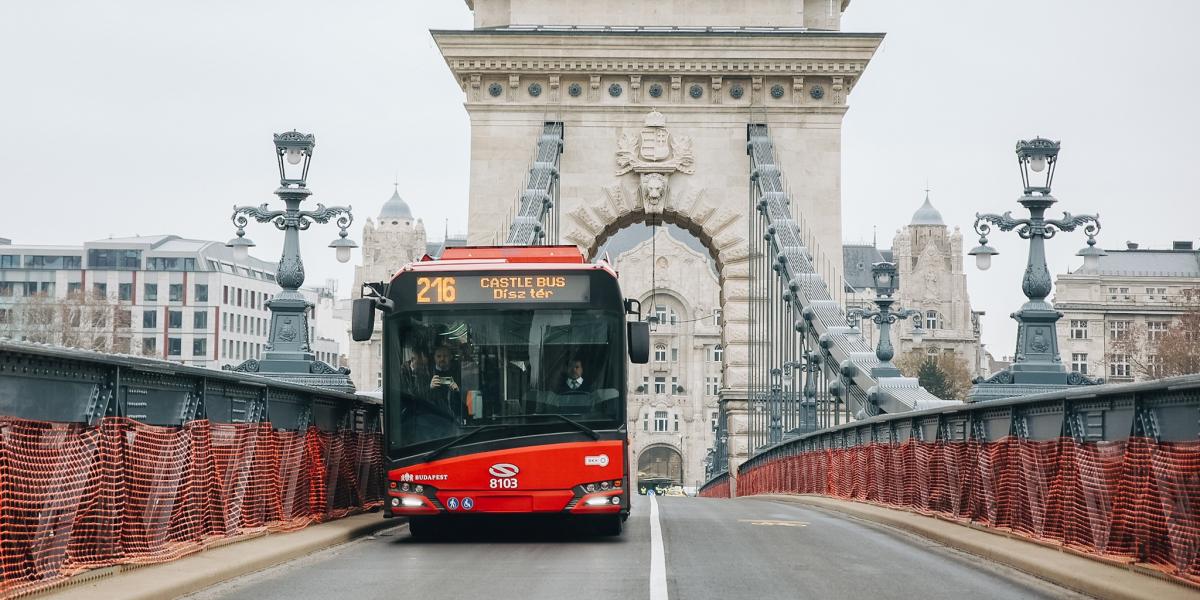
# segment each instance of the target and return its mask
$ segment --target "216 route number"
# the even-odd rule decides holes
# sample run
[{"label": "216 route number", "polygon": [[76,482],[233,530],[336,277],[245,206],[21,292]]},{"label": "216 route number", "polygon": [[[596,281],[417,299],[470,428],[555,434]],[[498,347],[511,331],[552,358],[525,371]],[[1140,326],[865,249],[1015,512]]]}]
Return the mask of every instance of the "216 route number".
[{"label": "216 route number", "polygon": [[[454,303],[456,299],[455,277],[419,277],[417,280],[418,289],[416,297],[418,303]],[[430,294],[431,290],[433,294],[431,298]]]}]

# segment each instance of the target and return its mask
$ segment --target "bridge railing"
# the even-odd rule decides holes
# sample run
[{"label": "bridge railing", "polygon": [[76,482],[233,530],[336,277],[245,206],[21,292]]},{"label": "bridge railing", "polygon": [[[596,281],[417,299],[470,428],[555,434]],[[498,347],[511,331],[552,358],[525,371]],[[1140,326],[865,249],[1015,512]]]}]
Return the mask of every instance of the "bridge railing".
[{"label": "bridge railing", "polygon": [[[1143,563],[1182,580],[1200,584],[1200,374],[1141,383],[1107,385],[875,417],[798,437],[764,449],[739,467],[736,493],[740,496],[777,493],[823,495],[882,504],[1003,530],[1086,554]],[[701,488],[701,495],[716,496],[729,484],[717,476]]]},{"label": "bridge railing", "polygon": [[0,341],[0,599],[48,588],[79,572],[120,564],[143,564],[171,560],[229,538],[266,531],[290,530],[377,506],[382,502],[383,459],[378,400],[277,381],[254,375],[190,367],[157,360]]}]

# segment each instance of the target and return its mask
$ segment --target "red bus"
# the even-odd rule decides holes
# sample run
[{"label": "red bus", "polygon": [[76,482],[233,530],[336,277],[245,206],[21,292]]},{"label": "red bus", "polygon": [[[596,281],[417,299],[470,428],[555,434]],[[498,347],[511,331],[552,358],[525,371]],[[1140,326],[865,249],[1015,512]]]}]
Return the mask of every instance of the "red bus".
[{"label": "red bus", "polygon": [[639,320],[640,304],[621,295],[615,271],[605,262],[590,264],[574,246],[448,248],[440,259],[425,258],[402,269],[386,284],[368,284],[368,297],[355,301],[352,328],[355,341],[370,339],[376,309],[382,311],[384,431],[388,478],[385,517],[408,517],[412,536],[422,536],[477,515],[558,514],[592,522],[600,533],[618,536],[629,511],[630,481],[627,461],[626,358],[644,364],[649,352],[648,324]]}]

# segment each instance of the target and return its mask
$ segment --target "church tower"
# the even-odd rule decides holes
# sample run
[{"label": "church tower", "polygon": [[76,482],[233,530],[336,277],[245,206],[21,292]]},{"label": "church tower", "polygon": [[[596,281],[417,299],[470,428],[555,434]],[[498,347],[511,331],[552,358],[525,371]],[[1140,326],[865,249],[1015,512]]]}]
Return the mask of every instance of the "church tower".
[{"label": "church tower", "polygon": [[[362,229],[362,264],[355,267],[355,280],[351,297],[358,298],[364,282],[388,281],[403,265],[420,259],[424,255],[427,241],[425,227],[421,219],[415,219],[408,204],[399,196],[397,184],[393,194],[384,204],[376,219],[368,218]],[[381,320],[376,320],[376,330],[369,342],[351,343],[349,357],[351,373],[356,389],[364,391],[376,390],[381,387],[382,365]]]},{"label": "church tower", "polygon": [[952,351],[965,361],[972,375],[980,375],[981,350],[978,314],[973,312],[968,294],[963,266],[963,239],[957,227],[950,233],[939,211],[932,205],[927,190],[924,202],[914,214],[909,224],[898,232],[893,241],[892,252],[899,271],[899,301],[902,306],[922,310],[922,326],[927,330],[925,340],[918,347],[912,340],[912,325],[900,326],[898,349],[900,353],[919,347],[931,355]]}]

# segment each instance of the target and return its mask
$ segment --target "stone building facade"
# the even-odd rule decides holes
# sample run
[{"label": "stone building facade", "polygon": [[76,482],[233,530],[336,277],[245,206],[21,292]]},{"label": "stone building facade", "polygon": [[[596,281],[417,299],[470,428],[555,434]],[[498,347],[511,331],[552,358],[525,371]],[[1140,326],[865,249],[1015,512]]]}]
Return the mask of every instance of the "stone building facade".
[{"label": "stone building facade", "polygon": [[[841,129],[850,94],[882,40],[882,35],[839,32],[841,15],[848,1],[764,0],[748,11],[745,4],[711,0],[669,4],[648,0],[468,0],[476,21],[472,30],[431,32],[448,66],[461,87],[472,126],[468,229],[470,243],[487,243],[497,238],[527,177],[533,149],[546,120],[562,121],[566,135],[560,165],[561,242],[575,244],[591,255],[617,230],[635,223],[661,221],[678,225],[698,236],[716,258],[724,317],[721,337],[724,350],[722,400],[730,417],[730,464],[733,469],[748,455],[746,408],[749,380],[749,260],[747,123],[768,122],[778,161],[791,183],[793,216],[814,234],[814,249],[836,258],[841,245]],[[823,276],[830,282],[842,281],[841,264],[834,259]]]},{"label": "stone building facade", "polygon": [[1108,384],[1146,379],[1147,375],[1134,367],[1138,362],[1151,368],[1157,359],[1151,348],[1143,347],[1139,356],[1131,356],[1122,348],[1113,346],[1114,340],[1126,338],[1138,329],[1149,343],[1176,322],[1182,311],[1179,303],[1186,290],[1200,290],[1200,253],[1190,241],[1174,242],[1172,249],[1142,249],[1131,243],[1125,250],[1106,250],[1107,255],[1099,257],[1095,268],[1082,267],[1056,278],[1053,304],[1063,315],[1056,325],[1061,357],[1070,370],[1094,377],[1103,377]]},{"label": "stone building facade", "polygon": [[713,441],[717,421],[719,393],[722,386],[720,319],[720,288],[710,257],[689,247],[661,227],[652,237],[615,257],[623,295],[641,300],[643,312],[659,318],[651,333],[651,361],[644,365],[629,365],[628,413],[630,437],[630,464],[642,476],[669,476],[689,490],[704,481],[704,458]]},{"label": "stone building facade", "polygon": [[[350,293],[353,298],[360,297],[363,282],[388,281],[404,265],[419,259],[427,252],[427,237],[423,220],[415,219],[409,206],[398,194],[398,185],[392,196],[385,202],[376,219],[367,219],[362,231],[362,263],[355,267],[354,287]],[[349,364],[352,380],[359,391],[378,390],[382,385],[382,319],[375,319],[375,331],[370,341],[350,343]]]},{"label": "stone building facade", "polygon": [[[925,337],[920,345],[913,342],[911,319],[892,328],[897,357],[917,346],[930,355],[952,352],[965,361],[973,376],[988,376],[989,362],[982,348],[979,316],[983,314],[972,309],[963,268],[963,238],[957,227],[950,232],[940,215],[927,196],[908,225],[896,232],[891,249],[880,250],[871,245],[847,244],[842,248],[846,277],[847,307],[875,308],[871,266],[874,261],[896,262],[899,275],[898,305],[920,311]],[[874,323],[867,322],[862,325],[864,337],[874,346],[877,334]]]}]

